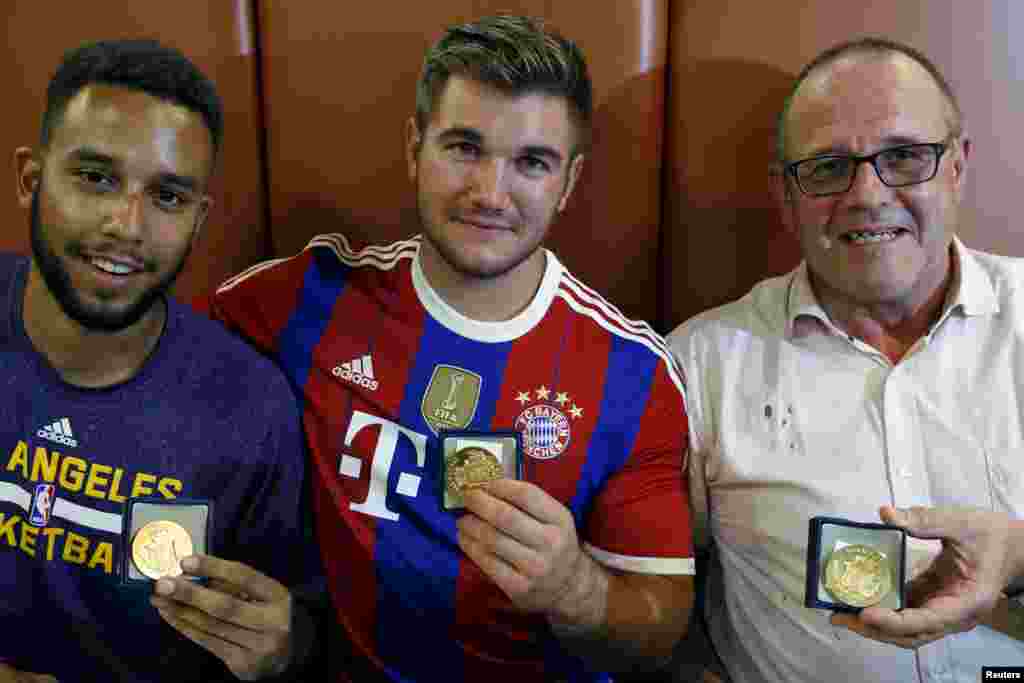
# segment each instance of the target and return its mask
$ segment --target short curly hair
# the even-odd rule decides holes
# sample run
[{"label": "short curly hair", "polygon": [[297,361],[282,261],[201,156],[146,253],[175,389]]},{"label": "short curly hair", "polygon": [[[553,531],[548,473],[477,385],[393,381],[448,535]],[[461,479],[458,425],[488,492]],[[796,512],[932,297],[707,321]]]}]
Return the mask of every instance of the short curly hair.
[{"label": "short curly hair", "polygon": [[156,98],[179,105],[200,115],[209,131],[216,157],[223,135],[223,112],[220,98],[213,83],[181,52],[152,40],[115,40],[88,43],[66,53],[48,86],[45,112],[42,120],[41,145],[46,148],[54,131],[61,123],[68,102],[83,88],[92,84],[103,84],[141,91]]}]

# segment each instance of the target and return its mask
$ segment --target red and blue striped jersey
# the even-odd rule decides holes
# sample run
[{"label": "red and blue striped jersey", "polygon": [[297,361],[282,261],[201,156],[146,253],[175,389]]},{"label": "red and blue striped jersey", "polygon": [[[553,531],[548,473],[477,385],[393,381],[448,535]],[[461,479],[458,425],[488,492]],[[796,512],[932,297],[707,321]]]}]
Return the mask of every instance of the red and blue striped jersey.
[{"label": "red and blue striped jersey", "polygon": [[295,257],[259,264],[225,283],[214,296],[213,313],[277,360],[304,401],[304,423],[312,459],[316,524],[334,608],[350,649],[353,670],[396,681],[519,679],[608,680],[604,675],[572,673],[581,664],[562,654],[543,618],[516,612],[510,601],[457,546],[456,513],[441,508],[438,432],[443,429],[518,430],[523,434],[523,478],[543,488],[572,512],[583,547],[598,561],[620,571],[657,574],[692,574],[694,570],[684,464],[687,428],[682,378],[663,342],[646,324],[631,321],[572,276],[549,251],[542,284],[530,305],[512,320],[491,324],[468,319],[446,304],[427,282],[417,261],[420,238],[354,251],[342,235],[322,235]]}]

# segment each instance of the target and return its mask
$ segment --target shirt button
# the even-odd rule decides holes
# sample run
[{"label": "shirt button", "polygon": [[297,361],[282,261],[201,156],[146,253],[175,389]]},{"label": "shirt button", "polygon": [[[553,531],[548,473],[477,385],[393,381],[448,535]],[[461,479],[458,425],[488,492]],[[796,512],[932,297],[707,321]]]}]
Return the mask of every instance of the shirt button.
[{"label": "shirt button", "polygon": [[904,477],[902,478],[907,478],[911,477],[911,470],[908,468],[901,468],[899,471],[899,476]]}]

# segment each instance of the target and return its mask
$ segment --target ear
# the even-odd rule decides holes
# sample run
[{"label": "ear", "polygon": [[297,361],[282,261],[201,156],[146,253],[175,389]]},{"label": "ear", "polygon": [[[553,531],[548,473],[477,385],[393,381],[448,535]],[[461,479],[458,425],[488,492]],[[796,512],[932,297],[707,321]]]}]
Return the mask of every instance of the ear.
[{"label": "ear", "polygon": [[969,158],[972,148],[971,140],[964,132],[960,137],[953,151],[952,171],[955,190],[959,198],[962,193],[965,186],[966,176],[969,164]]},{"label": "ear", "polygon": [[422,141],[422,135],[418,127],[415,116],[410,116],[406,124],[406,154],[409,179],[415,184],[418,174],[418,159],[419,151]]},{"label": "ear", "polygon": [[559,201],[556,209],[560,213],[564,210],[581,174],[584,163],[585,157],[582,153],[578,153],[571,161],[565,188]]},{"label": "ear", "polygon": [[197,212],[191,242],[194,247],[197,243],[208,218],[210,210],[214,203],[213,198],[208,195],[204,195],[200,200]]},{"label": "ear", "polygon": [[778,208],[785,230],[800,239],[794,214],[798,191],[793,185],[791,180],[782,167],[777,165],[772,168],[770,172],[773,198]]},{"label": "ear", "polygon": [[14,157],[16,176],[16,188],[18,203],[23,209],[31,208],[32,198],[41,181],[42,173],[42,165],[31,148],[25,147],[20,147],[15,150]]}]

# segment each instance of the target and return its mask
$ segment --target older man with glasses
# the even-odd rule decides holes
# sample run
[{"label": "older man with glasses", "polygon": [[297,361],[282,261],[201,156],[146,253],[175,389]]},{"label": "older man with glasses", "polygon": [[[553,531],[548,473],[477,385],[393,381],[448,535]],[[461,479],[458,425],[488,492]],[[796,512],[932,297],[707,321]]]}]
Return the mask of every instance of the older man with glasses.
[{"label": "older man with glasses", "polygon": [[[786,226],[798,238],[804,260],[792,273],[761,282],[743,299],[690,319],[670,336],[670,344],[688,375],[689,475],[698,545],[709,550],[704,616],[717,659],[711,667],[720,677],[742,682],[879,681],[979,681],[983,666],[1024,665],[1024,646],[1005,618],[997,632],[992,608],[1008,606],[1004,591],[1024,569],[1020,521],[1024,514],[1024,391],[1024,296],[1024,269],[1020,261],[967,249],[956,237],[971,147],[954,93],[939,71],[922,53],[890,41],[872,38],[841,44],[820,55],[801,72],[779,121],[776,184]],[[910,594],[910,607],[902,615],[873,606],[857,617],[833,618],[828,611],[804,607],[810,517],[828,516],[875,523],[883,506],[885,518],[923,536],[946,537],[945,549]],[[944,511],[942,528],[930,528],[889,507],[979,508],[972,513]],[[930,561],[940,544],[910,539],[910,563]],[[997,529],[981,545],[970,540],[967,530]]]}]

